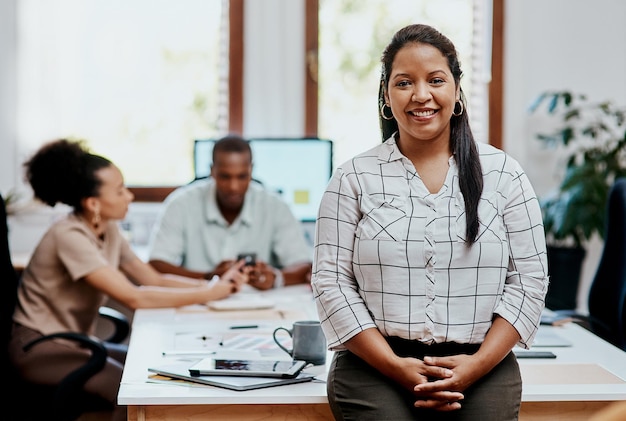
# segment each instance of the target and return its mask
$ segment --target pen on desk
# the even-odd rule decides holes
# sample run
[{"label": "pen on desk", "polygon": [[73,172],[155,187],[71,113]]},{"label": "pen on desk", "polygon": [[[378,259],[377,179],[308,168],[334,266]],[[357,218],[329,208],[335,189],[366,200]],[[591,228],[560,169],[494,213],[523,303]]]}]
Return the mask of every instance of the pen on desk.
[{"label": "pen on desk", "polygon": [[230,329],[254,329],[259,328],[259,325],[233,325],[235,326],[230,326]]}]

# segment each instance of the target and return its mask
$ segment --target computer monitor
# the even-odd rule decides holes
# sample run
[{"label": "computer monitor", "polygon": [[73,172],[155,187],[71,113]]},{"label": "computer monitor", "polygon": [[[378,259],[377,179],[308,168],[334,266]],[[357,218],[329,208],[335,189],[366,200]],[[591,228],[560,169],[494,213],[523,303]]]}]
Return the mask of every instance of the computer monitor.
[{"label": "computer monitor", "polygon": [[[290,207],[294,215],[303,222],[315,221],[320,201],[332,173],[333,145],[332,140],[313,138],[253,138],[249,140],[253,156],[253,178],[262,183],[265,188],[278,193]],[[196,179],[204,178],[209,176],[212,159],[212,150],[215,139],[201,139],[194,142],[194,167]]]}]

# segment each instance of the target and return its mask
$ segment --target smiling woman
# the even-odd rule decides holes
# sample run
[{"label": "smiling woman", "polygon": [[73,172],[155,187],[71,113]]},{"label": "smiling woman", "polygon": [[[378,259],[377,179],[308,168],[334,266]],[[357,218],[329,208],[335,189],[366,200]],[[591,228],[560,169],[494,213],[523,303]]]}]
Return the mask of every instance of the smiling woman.
[{"label": "smiling woman", "polygon": [[[474,139],[464,101],[459,55],[452,41],[430,25],[412,24],[399,29],[382,52],[380,78],[373,86],[379,91],[379,121],[383,142],[358,154],[336,168],[322,198],[316,223],[315,252],[311,281],[320,320],[330,349],[336,351],[329,371],[327,387],[329,403],[336,419],[445,419],[518,420],[523,385],[513,346],[530,347],[537,331],[548,282],[546,258],[540,210],[533,188],[520,165],[503,151]],[[498,394],[498,403],[489,398]],[[453,410],[457,415],[442,415]]]}]

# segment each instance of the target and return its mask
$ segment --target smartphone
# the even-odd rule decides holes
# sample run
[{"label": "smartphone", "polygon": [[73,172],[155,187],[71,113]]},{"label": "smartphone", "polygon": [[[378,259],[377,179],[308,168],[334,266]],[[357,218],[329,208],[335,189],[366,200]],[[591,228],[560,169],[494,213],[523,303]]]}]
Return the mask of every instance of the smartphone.
[{"label": "smartphone", "polygon": [[254,266],[256,263],[256,253],[242,253],[237,256],[237,261],[244,260],[245,260],[245,266]]},{"label": "smartphone", "polygon": [[271,377],[280,378],[293,378],[297,376],[307,363],[300,360],[266,360],[244,359],[227,359],[205,358],[189,368],[190,375],[195,376],[205,376],[210,375],[233,376]]},{"label": "smartphone", "polygon": [[550,351],[541,351],[519,350],[514,350],[514,355],[518,358],[547,359],[552,359],[557,358],[556,354]]}]

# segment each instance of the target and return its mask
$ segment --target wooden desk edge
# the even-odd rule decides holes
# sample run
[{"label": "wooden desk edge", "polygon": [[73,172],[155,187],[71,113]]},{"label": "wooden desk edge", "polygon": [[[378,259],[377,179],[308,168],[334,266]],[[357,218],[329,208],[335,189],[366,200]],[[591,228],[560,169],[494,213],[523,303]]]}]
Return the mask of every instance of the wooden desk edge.
[{"label": "wooden desk edge", "polygon": [[245,421],[275,419],[289,420],[294,419],[305,419],[309,421],[330,421],[335,420],[328,404],[309,404],[253,405],[166,405],[128,406],[128,421],[144,421],[148,420],[163,421],[181,421],[210,419],[214,421]]},{"label": "wooden desk edge", "polygon": [[[295,405],[291,404],[271,405],[164,405],[128,406],[128,421],[182,421],[210,419],[214,421],[258,421],[270,419],[305,419],[309,421],[332,421],[334,418],[328,404],[303,404]],[[580,421],[587,421],[591,416],[613,404],[615,401],[580,401],[562,402],[523,402],[521,406],[519,421],[552,421],[557,420]]]}]

